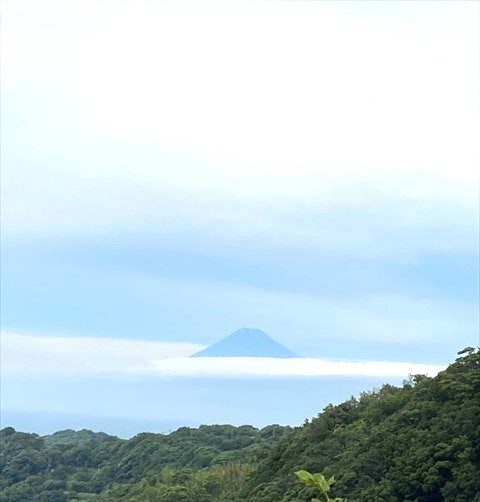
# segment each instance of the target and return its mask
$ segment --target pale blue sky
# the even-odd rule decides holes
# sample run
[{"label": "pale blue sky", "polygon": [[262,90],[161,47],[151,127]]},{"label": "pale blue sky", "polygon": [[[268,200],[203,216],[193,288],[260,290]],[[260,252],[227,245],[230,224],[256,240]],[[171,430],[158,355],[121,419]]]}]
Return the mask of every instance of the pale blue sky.
[{"label": "pale blue sky", "polygon": [[386,360],[445,364],[464,346],[478,344],[478,212],[479,54],[478,3],[472,2],[22,2],[3,1],[2,14],[2,331],[39,337],[87,337],[209,344],[243,326],[260,328],[292,350],[307,357]]}]

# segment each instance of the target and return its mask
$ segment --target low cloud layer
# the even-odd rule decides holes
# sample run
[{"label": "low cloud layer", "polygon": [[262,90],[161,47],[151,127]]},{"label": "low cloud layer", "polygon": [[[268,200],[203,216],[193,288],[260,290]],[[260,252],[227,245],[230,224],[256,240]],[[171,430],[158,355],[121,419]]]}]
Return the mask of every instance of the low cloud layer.
[{"label": "low cloud layer", "polygon": [[317,358],[298,358],[286,359],[259,357],[240,357],[236,358],[228,357],[216,357],[212,358],[174,358],[156,361],[147,370],[162,376],[193,376],[224,377],[307,377],[330,376],[361,376],[376,377],[380,376],[399,377],[406,377],[411,374],[426,374],[432,377],[444,368],[442,366],[403,362],[377,361],[334,361]]},{"label": "low cloud layer", "polygon": [[75,375],[96,376],[100,375],[178,377],[306,377],[329,376],[373,376],[406,377],[410,374],[425,374],[433,376],[443,369],[443,366],[403,362],[375,361],[337,361],[315,358],[282,359],[270,358],[190,358],[191,355],[204,347],[196,344],[165,342],[153,342],[85,337],[68,337],[34,336],[5,332],[2,335],[2,371],[4,375],[19,376],[48,375],[71,376]]},{"label": "low cloud layer", "polygon": [[151,359],[159,359],[187,357],[205,347],[201,345],[187,343],[142,341],[123,339],[83,337],[32,336],[8,332],[2,332],[2,345],[1,358],[2,374],[27,375],[35,374],[80,375],[120,374],[132,374],[143,371]]}]

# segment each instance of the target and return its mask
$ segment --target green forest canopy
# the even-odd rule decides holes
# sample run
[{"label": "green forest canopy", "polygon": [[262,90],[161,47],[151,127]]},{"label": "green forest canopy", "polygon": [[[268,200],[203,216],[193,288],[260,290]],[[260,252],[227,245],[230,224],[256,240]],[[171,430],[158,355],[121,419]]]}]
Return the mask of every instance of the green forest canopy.
[{"label": "green forest canopy", "polygon": [[227,425],[204,426],[194,429],[185,427],[167,435],[142,433],[128,440],[89,431],[63,431],[47,436],[18,432],[8,426],[0,432],[0,500],[6,502],[114,501],[209,502],[244,501],[265,502],[310,501],[314,495],[312,489],[298,482],[294,473],[303,470],[336,477],[331,496],[346,498],[351,502],[480,502],[480,352],[470,348],[462,352],[456,361],[434,378],[419,375],[410,377],[401,388],[387,385],[376,391],[366,392],[337,406],[329,405],[314,419],[294,428],[273,425],[259,430],[250,426],[235,427]]}]

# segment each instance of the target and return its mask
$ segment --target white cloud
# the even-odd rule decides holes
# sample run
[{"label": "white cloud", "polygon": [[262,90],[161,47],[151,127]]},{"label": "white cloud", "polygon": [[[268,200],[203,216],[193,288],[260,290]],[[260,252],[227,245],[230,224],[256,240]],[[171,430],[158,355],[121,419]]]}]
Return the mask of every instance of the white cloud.
[{"label": "white cloud", "polygon": [[194,358],[187,357],[204,347],[194,344],[162,342],[151,342],[117,339],[69,337],[33,336],[7,332],[2,332],[2,375],[7,376],[17,376],[26,377],[40,375],[59,376],[145,376],[172,377],[176,376],[205,377],[305,377],[328,376],[385,376],[406,377],[410,374],[423,374],[434,375],[443,369],[443,366],[403,362],[373,361],[336,361],[314,358],[277,359],[273,358]]},{"label": "white cloud", "polygon": [[142,370],[150,359],[189,356],[205,347],[194,343],[160,342],[107,338],[80,337],[44,336],[33,336],[9,332],[2,332],[1,337],[2,372],[6,374],[29,375],[33,374],[84,375],[119,374],[131,374]]},{"label": "white cloud", "polygon": [[307,377],[330,376],[361,376],[376,377],[380,376],[399,377],[406,377],[410,374],[425,374],[432,376],[443,370],[444,366],[402,362],[378,361],[335,361],[316,358],[295,358],[289,359],[267,358],[230,358],[216,357],[212,358],[176,358],[154,361],[149,369],[155,374],[166,376],[198,376],[221,377]]},{"label": "white cloud", "polygon": [[[56,98],[68,105],[80,127],[102,137],[184,149],[221,163],[223,184],[233,175],[237,184],[243,180],[250,186],[253,174],[263,190],[269,185],[290,187],[294,172],[328,174],[332,169],[350,172],[361,167],[435,170],[460,178],[473,166],[478,102],[476,64],[478,59],[476,3],[464,2],[421,8],[397,6],[393,16],[383,16],[371,9],[351,15],[332,4],[306,2],[232,3],[199,2],[192,4],[143,2],[99,3],[70,2],[44,3],[38,8],[33,2],[4,9],[6,88],[20,89],[35,77],[35,85],[50,90],[47,103],[50,108]],[[202,168],[191,171],[196,183],[202,178]]]},{"label": "white cloud", "polygon": [[[185,227],[225,240],[262,234],[268,239],[284,238],[320,249],[390,254],[406,248],[414,252],[471,250],[477,204],[478,132],[478,2],[400,3],[374,8],[367,3],[350,11],[335,3],[321,2],[194,2],[69,2],[6,2],[3,8],[2,81],[4,196],[4,225],[16,237],[50,233],[83,235],[138,231],[154,233],[165,241]],[[403,246],[397,246],[389,231],[393,223]]]}]

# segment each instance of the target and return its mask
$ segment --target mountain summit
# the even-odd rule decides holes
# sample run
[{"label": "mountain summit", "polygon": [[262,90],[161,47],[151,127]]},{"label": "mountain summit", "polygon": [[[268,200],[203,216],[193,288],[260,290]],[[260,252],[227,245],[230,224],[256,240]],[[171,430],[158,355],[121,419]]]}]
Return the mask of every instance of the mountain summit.
[{"label": "mountain summit", "polygon": [[257,329],[242,328],[233,333],[192,356],[193,357],[262,357],[285,358],[293,358],[300,357],[279,343],[262,331]]}]

